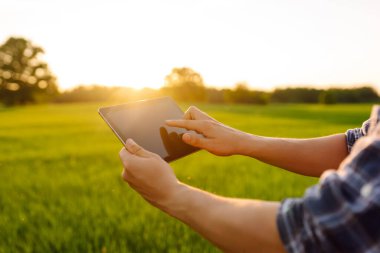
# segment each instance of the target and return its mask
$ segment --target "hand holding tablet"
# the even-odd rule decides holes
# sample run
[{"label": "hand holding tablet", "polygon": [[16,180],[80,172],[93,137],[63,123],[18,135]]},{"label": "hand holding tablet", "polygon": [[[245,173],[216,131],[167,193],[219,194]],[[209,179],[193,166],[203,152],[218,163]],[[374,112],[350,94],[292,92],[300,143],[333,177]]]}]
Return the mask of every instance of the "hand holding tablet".
[{"label": "hand holding tablet", "polygon": [[101,116],[110,127],[122,143],[125,145],[125,141],[129,138],[133,139],[138,144],[145,149],[161,156],[165,161],[169,162],[177,159],[192,153],[200,149],[190,146],[182,141],[182,135],[187,132],[191,132],[184,129],[167,126],[164,121],[171,119],[182,119],[184,114],[175,102],[169,96],[164,98],[145,100],[119,105],[99,108],[99,113]]}]

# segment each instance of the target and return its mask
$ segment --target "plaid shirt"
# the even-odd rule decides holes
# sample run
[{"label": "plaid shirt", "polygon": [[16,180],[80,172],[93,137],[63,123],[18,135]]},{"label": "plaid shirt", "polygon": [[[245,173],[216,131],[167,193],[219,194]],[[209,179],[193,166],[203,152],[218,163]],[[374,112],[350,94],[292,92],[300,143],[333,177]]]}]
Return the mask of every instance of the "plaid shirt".
[{"label": "plaid shirt", "polygon": [[293,199],[285,199],[281,204],[277,218],[277,224],[281,238],[288,252],[352,252],[369,253],[380,252],[380,123],[378,124],[380,117],[380,107],[375,106],[372,113],[371,119],[365,122],[361,129],[351,129],[346,132],[348,150],[352,152],[341,164],[337,171],[331,170],[323,173],[319,184],[311,187],[307,190],[303,198]]},{"label": "plaid shirt", "polygon": [[351,152],[353,146],[358,139],[364,136],[366,136],[369,130],[370,122],[370,120],[368,120],[364,122],[361,128],[350,129],[346,131],[346,136],[348,152]]}]

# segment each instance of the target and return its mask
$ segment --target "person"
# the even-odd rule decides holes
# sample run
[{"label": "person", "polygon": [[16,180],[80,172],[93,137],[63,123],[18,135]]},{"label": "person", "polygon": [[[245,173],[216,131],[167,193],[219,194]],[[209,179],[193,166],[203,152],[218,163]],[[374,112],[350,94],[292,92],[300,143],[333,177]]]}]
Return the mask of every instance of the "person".
[{"label": "person", "polygon": [[183,135],[183,141],[189,144],[206,150],[215,155],[226,156],[238,154],[248,156],[302,175],[320,177],[319,183],[307,189],[303,198],[287,198],[281,202],[228,198],[215,195],[179,182],[170,166],[157,155],[142,148],[132,140],[128,139],[125,146],[119,153],[124,168],[122,178],[149,203],[185,223],[222,250],[229,252],[380,252],[380,125],[377,121],[380,117],[380,108],[375,106],[370,120],[366,121],[361,128],[351,129],[345,133],[310,139],[293,139],[264,137],[242,132],[222,124],[195,107],[190,107],[182,119],[166,121],[167,125],[195,131],[202,134],[203,138],[190,132]]}]

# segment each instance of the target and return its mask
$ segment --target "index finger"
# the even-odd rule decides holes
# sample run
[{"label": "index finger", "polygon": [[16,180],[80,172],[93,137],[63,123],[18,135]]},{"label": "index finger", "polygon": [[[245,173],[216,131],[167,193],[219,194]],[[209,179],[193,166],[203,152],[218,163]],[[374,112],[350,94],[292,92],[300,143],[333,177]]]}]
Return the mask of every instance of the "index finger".
[{"label": "index finger", "polygon": [[213,119],[205,113],[201,111],[201,110],[194,106],[190,106],[187,111],[186,111],[184,115],[184,119],[191,120],[204,120]]},{"label": "index finger", "polygon": [[198,132],[203,132],[205,122],[202,120],[166,120],[166,124],[170,126],[175,127],[184,128],[188,130],[194,130]]}]

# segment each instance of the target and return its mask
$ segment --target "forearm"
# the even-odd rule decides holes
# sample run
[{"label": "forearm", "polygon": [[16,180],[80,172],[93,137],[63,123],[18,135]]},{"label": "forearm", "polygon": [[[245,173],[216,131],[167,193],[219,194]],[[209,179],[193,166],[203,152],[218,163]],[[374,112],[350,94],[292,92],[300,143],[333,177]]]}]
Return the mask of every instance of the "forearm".
[{"label": "forearm", "polygon": [[276,217],[279,203],[238,199],[224,198],[181,184],[177,195],[170,203],[161,208],[169,214],[184,222],[225,252],[283,252],[282,244],[279,238],[276,223]]},{"label": "forearm", "polygon": [[296,139],[274,138],[251,135],[247,134],[240,146],[240,153],[244,155],[250,156],[266,163],[283,168],[296,173],[311,176],[320,176],[326,169],[337,169],[342,160],[348,155],[345,136],[344,134],[338,134],[324,137],[308,139]]}]

